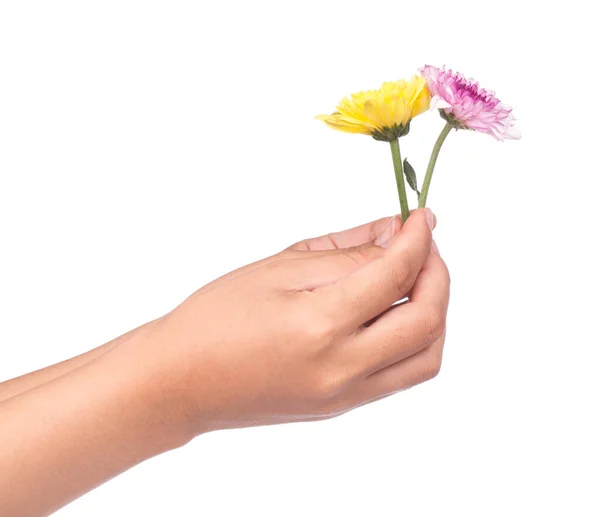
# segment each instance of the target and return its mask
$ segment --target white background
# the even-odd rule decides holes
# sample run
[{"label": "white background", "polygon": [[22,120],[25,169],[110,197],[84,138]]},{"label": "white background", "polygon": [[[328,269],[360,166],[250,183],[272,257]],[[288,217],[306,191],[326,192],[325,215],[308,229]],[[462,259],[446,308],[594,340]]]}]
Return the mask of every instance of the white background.
[{"label": "white background", "polygon": [[[435,381],[332,421],[208,434],[183,448],[140,465],[57,513],[61,516],[260,516],[350,515],[464,516],[600,515],[600,428],[596,419],[600,402],[598,311],[598,112],[597,23],[590,2],[401,2],[216,2],[172,1],[37,2],[4,0],[0,7],[0,379],[6,379],[83,352],[165,312],[207,281],[305,238],[369,221],[398,211],[389,148],[367,137],[333,132],[312,116],[333,111],[342,96],[411,74],[422,64],[446,64],[478,79],[516,109],[524,139],[502,144],[485,135],[465,132],[451,134],[439,160],[429,200],[440,221],[435,237],[454,279],[444,367]],[[433,113],[417,118],[402,147],[421,176],[442,121]]]}]

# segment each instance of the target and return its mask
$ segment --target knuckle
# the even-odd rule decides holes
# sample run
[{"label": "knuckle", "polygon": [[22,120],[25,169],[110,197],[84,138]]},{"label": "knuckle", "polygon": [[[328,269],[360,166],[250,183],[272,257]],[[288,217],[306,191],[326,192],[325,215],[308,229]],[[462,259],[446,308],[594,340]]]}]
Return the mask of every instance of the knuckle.
[{"label": "knuckle", "polygon": [[444,260],[440,258],[440,261],[442,269],[443,269],[444,281],[448,286],[451,284],[451,280],[450,273],[448,267],[444,261]]},{"label": "knuckle", "polygon": [[322,402],[327,402],[326,404],[321,406],[322,407],[330,408],[336,404],[335,399],[343,392],[345,385],[345,381],[344,376],[332,369],[327,369],[318,373],[314,378],[312,382],[311,390],[316,399]]},{"label": "knuckle", "polygon": [[302,341],[310,349],[319,351],[331,343],[336,339],[338,332],[338,323],[333,311],[326,310],[319,304],[314,302],[312,293],[304,293],[304,296],[298,296],[294,301],[293,310],[287,312],[285,317],[287,332],[293,339]]},{"label": "knuckle", "polygon": [[362,266],[365,261],[360,252],[350,249],[345,249],[341,251],[341,257],[347,262],[354,266],[355,265]]},{"label": "knuckle", "polygon": [[426,380],[431,380],[436,377],[440,373],[442,364],[441,358],[438,360],[431,361],[431,362],[426,370]]},{"label": "knuckle", "polygon": [[392,285],[398,292],[399,296],[403,296],[408,293],[412,285],[410,274],[410,269],[407,264],[405,264],[400,261],[391,269],[391,278],[390,280]]},{"label": "knuckle", "polygon": [[295,245],[285,249],[281,251],[276,255],[274,257],[286,259],[287,258],[293,258],[302,257],[306,256],[307,249],[301,249]]},{"label": "knuckle", "polygon": [[431,309],[428,314],[424,317],[423,324],[423,332],[425,339],[429,342],[435,342],[443,336],[445,330],[446,322],[445,312],[440,309]]},{"label": "knuckle", "polygon": [[286,269],[287,264],[285,259],[281,256],[277,256],[272,258],[273,259],[268,261],[263,265],[264,271],[268,275],[272,277],[278,278]]},{"label": "knuckle", "polygon": [[361,245],[345,249],[345,251],[348,256],[359,265],[363,265],[368,262],[375,258],[383,256],[384,250],[378,246],[370,245]]},{"label": "knuckle", "polygon": [[424,365],[419,372],[417,373],[416,378],[413,384],[418,385],[429,381],[435,378],[439,374],[440,368],[433,363]]},{"label": "knuckle", "polygon": [[425,382],[434,379],[440,373],[442,364],[442,347],[437,347],[429,350],[420,375],[420,382]]},{"label": "knuckle", "polygon": [[302,331],[309,341],[320,343],[324,345],[328,344],[334,340],[336,333],[336,329],[335,320],[331,317],[322,314],[311,318],[308,322],[304,321],[302,328]]}]

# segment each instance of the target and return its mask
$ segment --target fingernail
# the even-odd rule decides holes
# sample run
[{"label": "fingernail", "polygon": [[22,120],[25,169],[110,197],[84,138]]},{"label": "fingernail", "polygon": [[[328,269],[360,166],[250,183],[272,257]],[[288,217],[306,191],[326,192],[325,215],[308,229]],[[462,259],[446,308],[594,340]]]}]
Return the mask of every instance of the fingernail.
[{"label": "fingernail", "polygon": [[432,230],[434,229],[434,222],[435,224],[434,217],[435,217],[433,213],[429,208],[425,208],[425,215],[427,223],[431,231]]},{"label": "fingernail", "polygon": [[381,247],[385,248],[389,245],[388,241],[395,235],[397,216],[393,216],[388,222],[378,237],[375,239],[374,244]]},{"label": "fingernail", "polygon": [[433,239],[432,244],[432,249],[436,254],[440,255],[439,249],[435,241]]}]

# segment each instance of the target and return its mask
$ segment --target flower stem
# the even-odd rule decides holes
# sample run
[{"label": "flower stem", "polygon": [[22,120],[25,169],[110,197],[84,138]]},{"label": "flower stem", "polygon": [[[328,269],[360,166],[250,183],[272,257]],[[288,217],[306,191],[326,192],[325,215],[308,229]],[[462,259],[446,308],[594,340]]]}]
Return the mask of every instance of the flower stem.
[{"label": "flower stem", "polygon": [[421,208],[425,207],[428,193],[433,173],[439,153],[443,143],[453,127],[451,124],[447,123],[442,130],[433,148],[432,152],[423,183],[419,199],[418,207]]},{"label": "flower stem", "polygon": [[401,211],[402,219],[403,223],[409,217],[409,210],[406,192],[404,175],[399,143],[399,139],[395,139],[390,141],[393,162]]}]

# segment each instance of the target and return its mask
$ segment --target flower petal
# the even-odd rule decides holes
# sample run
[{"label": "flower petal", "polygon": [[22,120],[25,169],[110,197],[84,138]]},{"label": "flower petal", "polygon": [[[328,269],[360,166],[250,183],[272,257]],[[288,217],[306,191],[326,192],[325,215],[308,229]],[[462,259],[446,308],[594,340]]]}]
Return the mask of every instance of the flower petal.
[{"label": "flower petal", "polygon": [[484,89],[474,80],[465,78],[462,74],[448,70],[444,67],[439,68],[426,64],[420,71],[427,83],[428,88],[432,96],[432,108],[444,109],[446,113],[452,116],[461,126],[491,135],[500,140],[505,138],[512,139],[521,137],[519,131],[514,127],[515,123],[511,107],[500,102],[493,91]]}]

